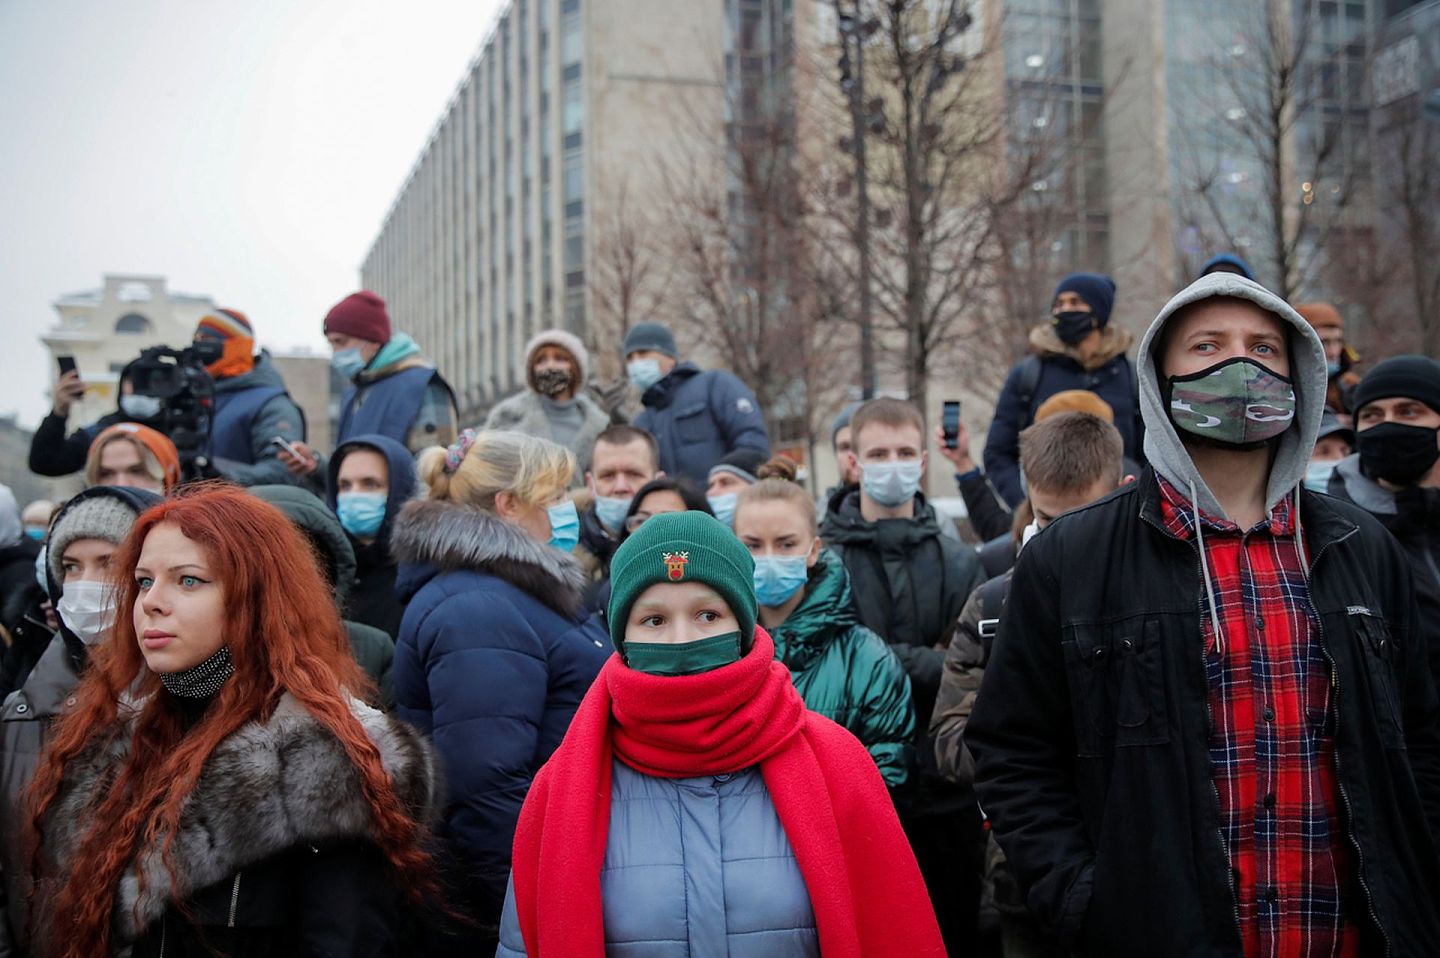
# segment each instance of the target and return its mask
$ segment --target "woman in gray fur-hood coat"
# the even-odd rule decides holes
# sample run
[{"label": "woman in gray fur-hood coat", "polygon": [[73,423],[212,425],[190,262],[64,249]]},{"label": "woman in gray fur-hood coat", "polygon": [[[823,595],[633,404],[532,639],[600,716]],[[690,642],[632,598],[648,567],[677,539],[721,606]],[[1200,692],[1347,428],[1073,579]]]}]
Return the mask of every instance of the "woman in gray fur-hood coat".
[{"label": "woman in gray fur-hood coat", "polygon": [[559,745],[583,696],[613,650],[606,631],[584,609],[586,578],[574,557],[539,542],[514,525],[478,507],[433,499],[412,502],[402,511],[391,544],[399,565],[396,591],[406,604],[392,670],[398,716],[429,734],[445,765],[448,789],[440,834],[445,841],[441,859],[455,894],[452,904],[475,920],[476,927],[438,936],[426,946],[426,955],[493,953],[509,870],[516,820],[534,775]]},{"label": "woman in gray fur-hood coat", "polygon": [[[370,810],[351,762],[336,738],[287,693],[269,718],[247,724],[221,742],[212,753],[185,809],[170,853],[176,882],[172,892],[158,846],[142,849],[121,880],[115,902],[114,927],[124,945],[116,953],[131,958],[203,956],[385,956],[396,954],[402,895],[382,854],[369,838]],[[438,812],[438,782],[432,750],[415,730],[356,700],[352,711],[379,752],[399,799],[418,821],[432,820]],[[71,764],[47,820],[45,857],[61,870],[75,851],[88,823],[86,809],[129,755],[131,736],[123,734]],[[183,901],[197,923],[188,922],[174,902]]]}]

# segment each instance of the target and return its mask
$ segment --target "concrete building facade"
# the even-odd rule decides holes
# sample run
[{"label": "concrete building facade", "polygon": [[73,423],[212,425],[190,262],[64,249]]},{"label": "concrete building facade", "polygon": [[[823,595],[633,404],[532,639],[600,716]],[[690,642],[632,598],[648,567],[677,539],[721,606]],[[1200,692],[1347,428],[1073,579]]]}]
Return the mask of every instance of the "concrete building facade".
[{"label": "concrete building facade", "polygon": [[598,345],[588,322],[597,240],[621,199],[642,209],[663,193],[660,157],[683,156],[697,138],[718,137],[723,117],[724,7],[713,0],[512,0],[485,41],[404,185],[361,267],[362,284],[386,298],[394,324],[415,337],[455,388],[463,419],[474,421],[487,406],[523,385],[522,345],[537,329],[563,327]]}]

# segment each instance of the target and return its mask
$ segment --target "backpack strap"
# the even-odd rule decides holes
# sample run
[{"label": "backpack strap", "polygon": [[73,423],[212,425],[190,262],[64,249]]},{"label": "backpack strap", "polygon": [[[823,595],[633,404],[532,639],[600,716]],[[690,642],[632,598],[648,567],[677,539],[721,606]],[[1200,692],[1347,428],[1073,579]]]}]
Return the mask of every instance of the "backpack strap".
[{"label": "backpack strap", "polygon": [[1039,355],[1031,353],[1020,362],[1017,383],[1020,403],[1025,412],[1025,418],[1020,428],[1024,428],[1033,422],[1035,400],[1043,370],[1043,361]]}]

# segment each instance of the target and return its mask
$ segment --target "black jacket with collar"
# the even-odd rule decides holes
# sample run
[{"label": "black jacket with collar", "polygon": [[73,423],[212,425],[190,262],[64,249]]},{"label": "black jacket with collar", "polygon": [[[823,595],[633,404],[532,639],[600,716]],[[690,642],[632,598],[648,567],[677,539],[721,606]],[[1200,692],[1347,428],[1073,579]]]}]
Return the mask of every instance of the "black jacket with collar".
[{"label": "black jacket with collar", "polygon": [[[1239,955],[1241,950],[1235,899],[1208,750],[1209,702],[1201,626],[1203,591],[1197,546],[1163,531],[1155,474],[1148,472],[1140,481],[1058,520],[1020,554],[1006,613],[966,736],[976,760],[978,795],[1036,916],[1093,955]],[[1440,955],[1440,858],[1440,709],[1425,658],[1406,556],[1374,519],[1352,505],[1303,491],[1301,515],[1310,561],[1310,593],[1333,678],[1339,810],[1363,899],[1355,910],[1372,952],[1403,956]]]}]

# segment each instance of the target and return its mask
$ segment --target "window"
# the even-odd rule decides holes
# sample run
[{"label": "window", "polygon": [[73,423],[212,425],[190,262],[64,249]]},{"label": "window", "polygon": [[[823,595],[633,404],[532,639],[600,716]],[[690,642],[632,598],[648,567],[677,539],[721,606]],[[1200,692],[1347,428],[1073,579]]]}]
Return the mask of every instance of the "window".
[{"label": "window", "polygon": [[129,313],[122,316],[115,324],[115,332],[127,334],[144,334],[152,331],[152,324],[147,318],[137,313]]}]

